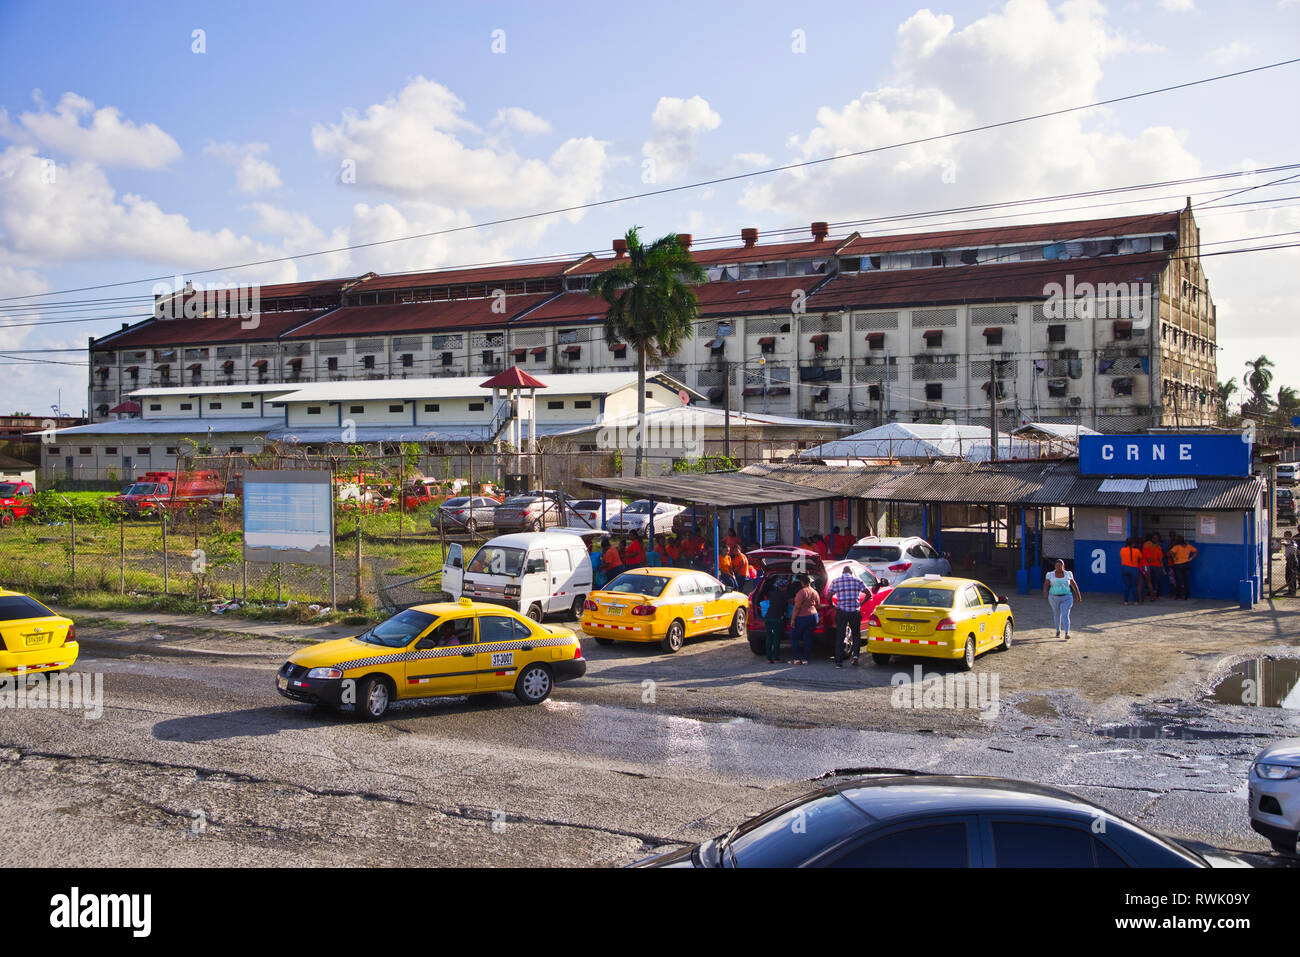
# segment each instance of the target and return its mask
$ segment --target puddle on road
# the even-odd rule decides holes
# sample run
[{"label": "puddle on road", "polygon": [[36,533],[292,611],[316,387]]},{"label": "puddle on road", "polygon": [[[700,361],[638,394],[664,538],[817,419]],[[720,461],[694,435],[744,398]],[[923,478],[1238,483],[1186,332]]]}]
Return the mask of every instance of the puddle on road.
[{"label": "puddle on road", "polygon": [[1016,705],[1017,710],[1024,714],[1036,717],[1060,717],[1059,711],[1045,695],[1033,695]]},{"label": "puddle on road", "polygon": [[1096,733],[1101,736],[1119,739],[1208,740],[1224,740],[1248,738],[1265,738],[1271,735],[1258,733],[1199,728],[1172,722],[1147,721],[1123,725],[1107,726],[1099,728]]},{"label": "puddle on road", "polygon": [[1204,699],[1227,704],[1300,710],[1300,658],[1283,658],[1277,659],[1264,657],[1244,660],[1233,666]]}]

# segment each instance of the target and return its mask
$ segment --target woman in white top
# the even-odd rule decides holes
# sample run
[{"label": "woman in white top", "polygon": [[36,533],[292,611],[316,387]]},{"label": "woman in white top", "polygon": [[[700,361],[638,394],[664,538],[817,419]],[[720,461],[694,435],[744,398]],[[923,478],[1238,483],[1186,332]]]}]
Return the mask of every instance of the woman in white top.
[{"label": "woman in white top", "polygon": [[1067,571],[1063,560],[1057,559],[1053,570],[1044,578],[1043,589],[1044,595],[1048,597],[1053,613],[1053,620],[1056,627],[1056,637],[1060,638],[1064,629],[1064,639],[1070,639],[1070,610],[1075,601],[1082,601],[1081,593],[1071,572]]}]

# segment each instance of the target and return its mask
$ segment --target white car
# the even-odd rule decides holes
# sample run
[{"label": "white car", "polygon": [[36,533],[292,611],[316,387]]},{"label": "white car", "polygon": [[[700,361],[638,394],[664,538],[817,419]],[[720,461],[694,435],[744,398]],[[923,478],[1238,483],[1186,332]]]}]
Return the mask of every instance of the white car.
[{"label": "white car", "polygon": [[950,562],[921,537],[885,537],[870,536],[859,540],[850,548],[845,557],[865,564],[877,577],[885,579],[891,586],[907,578],[920,577],[931,574],[946,576],[951,574]]},{"label": "white car", "polygon": [[607,499],[603,501],[599,499],[585,499],[569,503],[573,513],[570,519],[571,524],[580,527],[589,527],[597,529],[602,528],[601,517],[602,503],[604,508],[606,520],[616,517],[626,507],[626,503],[617,499]]},{"label": "white car", "polygon": [[646,534],[653,516],[653,534],[668,534],[672,532],[674,517],[684,510],[684,506],[662,502],[652,503],[648,500],[637,500],[623,508],[618,515],[607,521],[608,531],[622,534],[634,532]]},{"label": "white car", "polygon": [[1284,854],[1295,854],[1300,830],[1300,737],[1278,741],[1266,748],[1257,756],[1250,769],[1248,784],[1250,821],[1253,829],[1270,840],[1274,850]]}]

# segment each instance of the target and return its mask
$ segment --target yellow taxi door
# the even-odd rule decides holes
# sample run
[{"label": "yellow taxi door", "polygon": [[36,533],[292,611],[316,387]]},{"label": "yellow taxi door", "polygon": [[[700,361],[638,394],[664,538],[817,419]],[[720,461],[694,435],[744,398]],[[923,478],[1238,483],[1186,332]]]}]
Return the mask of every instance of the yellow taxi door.
[{"label": "yellow taxi door", "polygon": [[527,624],[509,615],[488,611],[478,614],[478,646],[476,658],[479,691],[494,691],[511,690],[514,686],[519,669],[533,658],[532,631]]},{"label": "yellow taxi door", "polygon": [[976,587],[982,603],[988,610],[990,642],[991,647],[1001,646],[1004,631],[1010,612],[1010,605],[1003,603],[999,603],[997,595],[986,585],[979,583]]},{"label": "yellow taxi door", "polygon": [[399,692],[400,697],[419,697],[467,693],[477,688],[476,646],[473,615],[462,614],[444,617],[414,643],[412,656],[405,661],[404,668],[406,686]]},{"label": "yellow taxi door", "polygon": [[973,631],[976,641],[976,651],[980,653],[996,641],[992,627],[992,606],[984,603],[976,586],[968,585],[963,588],[961,597],[965,605],[965,623],[968,633]]},{"label": "yellow taxi door", "polygon": [[688,574],[677,577],[669,586],[671,607],[661,607],[659,614],[668,622],[674,617],[679,617],[684,621],[686,637],[696,635],[700,630],[705,611],[707,596],[701,593],[699,575]]},{"label": "yellow taxi door", "polygon": [[728,590],[725,585],[709,576],[700,575],[699,583],[704,613],[698,627],[701,632],[711,632],[715,631],[730,623],[730,609],[727,602],[722,597]]}]

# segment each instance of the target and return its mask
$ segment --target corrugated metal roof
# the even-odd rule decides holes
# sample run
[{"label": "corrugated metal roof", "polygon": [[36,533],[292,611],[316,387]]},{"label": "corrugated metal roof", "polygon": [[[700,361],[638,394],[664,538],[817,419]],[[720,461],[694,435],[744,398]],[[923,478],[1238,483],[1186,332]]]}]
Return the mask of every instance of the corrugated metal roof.
[{"label": "corrugated metal roof", "polygon": [[874,255],[885,253],[919,251],[947,248],[1083,241],[1124,236],[1139,236],[1176,233],[1178,228],[1178,212],[1101,219],[937,231],[861,237],[849,244],[842,254],[847,256]]},{"label": "corrugated metal roof", "polygon": [[151,318],[130,328],[96,339],[93,348],[120,350],[139,348],[186,345],[192,343],[212,344],[274,340],[293,328],[328,314],[330,310],[299,310],[283,312],[260,312],[257,317],[257,326],[244,329],[243,324],[249,321],[238,317],[219,318],[169,319]]},{"label": "corrugated metal roof", "polygon": [[494,312],[495,298],[448,300],[398,304],[341,307],[295,329],[284,338],[297,339],[353,335],[361,336],[481,327],[500,327],[512,317],[539,304],[554,293],[509,296],[504,299],[505,312]]},{"label": "corrugated metal roof", "polygon": [[779,505],[815,501],[837,496],[820,494],[818,490],[740,472],[725,472],[681,475],[664,475],[647,478],[620,477],[583,479],[582,483],[587,487],[627,493],[639,498],[690,505],[697,504],[721,509]]}]

